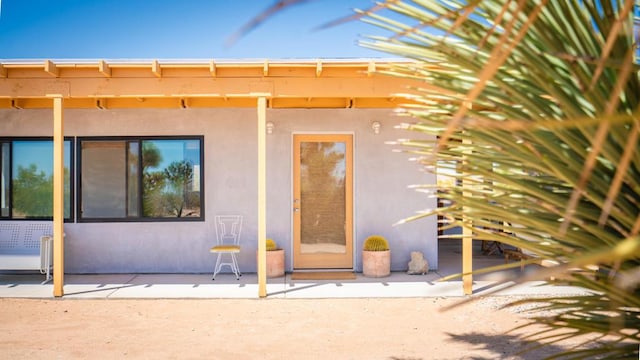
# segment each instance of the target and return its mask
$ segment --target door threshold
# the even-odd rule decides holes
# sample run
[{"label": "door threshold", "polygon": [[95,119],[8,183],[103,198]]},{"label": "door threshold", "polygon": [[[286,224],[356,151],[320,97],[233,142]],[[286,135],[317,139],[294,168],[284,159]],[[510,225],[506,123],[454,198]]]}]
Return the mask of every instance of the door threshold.
[{"label": "door threshold", "polygon": [[351,270],[349,271],[335,271],[335,269],[331,269],[334,271],[294,271],[291,275],[291,280],[356,280],[356,273]]},{"label": "door threshold", "polygon": [[307,273],[318,272],[354,272],[356,271],[352,268],[319,268],[315,269],[293,269],[293,272]]}]

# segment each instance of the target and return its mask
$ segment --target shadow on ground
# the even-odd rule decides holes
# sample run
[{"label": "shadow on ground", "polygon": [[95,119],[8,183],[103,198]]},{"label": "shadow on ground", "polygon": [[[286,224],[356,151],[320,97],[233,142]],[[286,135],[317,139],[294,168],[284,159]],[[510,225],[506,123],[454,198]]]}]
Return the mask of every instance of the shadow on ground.
[{"label": "shadow on ground", "polygon": [[561,346],[553,345],[544,345],[540,342],[524,340],[518,336],[512,335],[488,335],[480,333],[468,333],[459,335],[448,333],[454,342],[463,342],[473,345],[479,350],[483,350],[495,354],[490,357],[474,357],[471,353],[469,358],[479,360],[502,359],[538,360],[567,350]]}]

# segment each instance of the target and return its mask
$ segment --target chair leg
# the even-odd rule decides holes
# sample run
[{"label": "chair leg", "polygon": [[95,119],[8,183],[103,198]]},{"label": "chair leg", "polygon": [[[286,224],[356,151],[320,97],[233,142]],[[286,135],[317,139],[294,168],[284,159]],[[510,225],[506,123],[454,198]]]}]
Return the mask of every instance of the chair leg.
[{"label": "chair leg", "polygon": [[240,272],[238,263],[235,252],[231,254],[233,266],[234,275],[235,274],[238,281],[239,279],[239,277],[242,276],[241,272]]},{"label": "chair leg", "polygon": [[[239,271],[239,267],[237,259],[234,253],[218,253],[218,255],[214,269],[214,273],[212,279],[215,280],[215,276],[220,272],[223,266],[228,266],[235,275],[237,280],[239,280],[239,277],[242,276],[241,272]],[[222,262],[222,255],[228,255],[231,257],[230,262]]]},{"label": "chair leg", "polygon": [[212,280],[215,280],[215,276],[220,272],[221,268],[221,257],[222,253],[218,253],[216,263],[214,267],[214,271],[213,275]]}]

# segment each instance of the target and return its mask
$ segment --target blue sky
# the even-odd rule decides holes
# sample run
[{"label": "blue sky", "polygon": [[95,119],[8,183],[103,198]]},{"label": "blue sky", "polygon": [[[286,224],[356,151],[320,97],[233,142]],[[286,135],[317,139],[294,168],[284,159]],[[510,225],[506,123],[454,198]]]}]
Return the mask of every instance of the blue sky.
[{"label": "blue sky", "polygon": [[385,54],[359,47],[356,43],[364,35],[380,34],[381,30],[361,22],[356,21],[325,30],[314,31],[314,28],[332,20],[353,14],[353,8],[365,9],[374,5],[373,0],[315,0],[291,7],[275,15],[230,47],[224,45],[229,37],[255,16],[275,3],[274,0],[5,0],[0,0],[0,59],[227,59],[250,58],[254,59],[384,57]]}]

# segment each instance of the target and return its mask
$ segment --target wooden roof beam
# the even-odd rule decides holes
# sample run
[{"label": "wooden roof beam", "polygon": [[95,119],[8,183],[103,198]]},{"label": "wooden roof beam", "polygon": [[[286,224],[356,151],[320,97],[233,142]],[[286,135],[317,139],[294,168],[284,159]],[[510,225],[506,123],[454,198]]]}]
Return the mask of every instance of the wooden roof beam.
[{"label": "wooden roof beam", "polygon": [[211,60],[209,63],[209,71],[212,77],[216,77],[216,65],[214,60]]},{"label": "wooden roof beam", "polygon": [[46,60],[44,64],[44,71],[55,77],[59,77],[59,70],[57,67],[55,63],[54,63],[50,60]]},{"label": "wooden roof beam", "polygon": [[158,60],[154,60],[152,63],[152,65],[151,70],[156,77],[161,78],[162,76],[162,70]]},{"label": "wooden roof beam", "polygon": [[268,76],[269,70],[269,61],[267,60],[264,61],[263,70],[263,76]]},{"label": "wooden roof beam", "polygon": [[368,63],[368,67],[367,74],[369,77],[373,75],[376,71],[376,66],[375,62],[371,61]]},{"label": "wooden roof beam", "polygon": [[[220,77],[212,78],[204,68],[200,73],[194,72],[184,77],[162,77],[162,81],[151,74],[149,62],[146,68],[138,71],[122,71],[111,63],[112,77],[107,80],[97,70],[97,61],[91,70],[84,70],[83,76],[75,76],[74,69],[64,69],[61,76],[65,81],[46,82],[53,77],[39,69],[40,77],[17,77],[21,72],[14,73],[14,68],[5,64],[11,76],[0,80],[0,96],[15,98],[25,98],[36,97],[55,91],[71,98],[138,97],[164,97],[168,96],[189,97],[217,94],[223,95],[232,94],[247,95],[254,91],[268,92],[274,97],[356,97],[387,97],[391,94],[406,92],[407,86],[424,86],[406,79],[391,77],[375,77],[367,78],[364,71],[360,71],[361,76],[353,77],[332,77],[323,76],[316,78],[312,72],[312,68],[307,70],[306,77],[269,76],[265,77],[253,70],[253,76],[241,77]],[[274,69],[270,69],[270,75],[274,75]],[[187,81],[189,86],[185,87]]]},{"label": "wooden roof beam", "polygon": [[111,77],[112,75],[111,67],[103,60],[102,59],[99,63],[98,68],[99,72],[103,74],[106,77]]},{"label": "wooden roof beam", "polygon": [[6,78],[8,76],[8,72],[6,68],[5,68],[3,64],[0,64],[0,77]]},{"label": "wooden roof beam", "polygon": [[320,77],[322,72],[322,64],[321,60],[317,60],[316,65],[316,77]]}]

